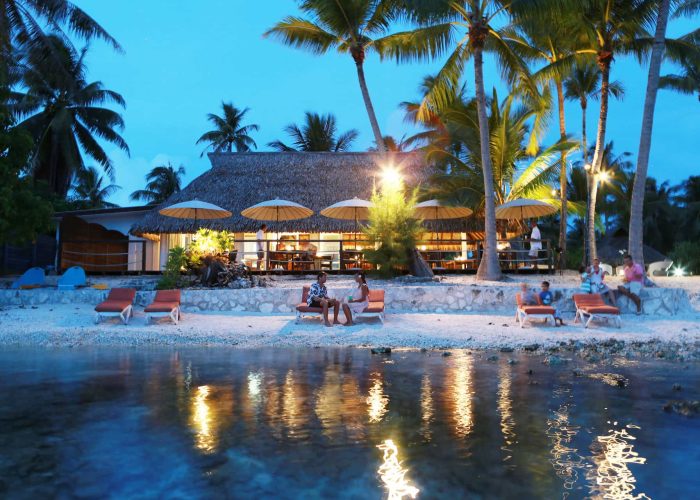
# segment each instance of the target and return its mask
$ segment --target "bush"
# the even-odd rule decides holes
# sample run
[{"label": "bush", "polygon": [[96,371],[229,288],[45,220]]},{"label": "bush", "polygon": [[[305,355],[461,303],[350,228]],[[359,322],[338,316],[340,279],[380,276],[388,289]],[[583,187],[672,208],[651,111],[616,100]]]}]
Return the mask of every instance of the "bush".
[{"label": "bush", "polygon": [[185,250],[183,247],[178,246],[170,249],[165,269],[157,285],[157,289],[161,290],[178,288],[181,280],[181,271],[187,267],[188,259]]},{"label": "bush", "polygon": [[686,273],[691,273],[695,275],[700,274],[700,242],[694,241],[684,241],[676,244],[673,250],[671,251],[670,256],[674,262],[674,268],[677,266],[684,269]]},{"label": "bush", "polygon": [[406,197],[403,189],[385,189],[380,192],[375,192],[372,197],[373,206],[369,212],[368,226],[363,230],[369,239],[378,244],[377,248],[366,250],[365,255],[368,261],[376,265],[380,274],[386,277],[391,277],[399,274],[410,264],[411,254],[422,232],[420,221],[414,218],[414,207],[417,201],[416,190]]}]

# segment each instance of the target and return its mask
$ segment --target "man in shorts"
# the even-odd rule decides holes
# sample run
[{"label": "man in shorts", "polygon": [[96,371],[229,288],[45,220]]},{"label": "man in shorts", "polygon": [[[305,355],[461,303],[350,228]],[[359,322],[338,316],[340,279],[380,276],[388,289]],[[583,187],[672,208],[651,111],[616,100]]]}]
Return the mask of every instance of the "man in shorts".
[{"label": "man in shorts", "polygon": [[262,224],[256,234],[257,258],[256,266],[258,271],[260,270],[265,256],[265,233],[267,228],[266,224]]},{"label": "man in shorts", "polygon": [[634,262],[632,258],[629,254],[623,256],[624,270],[624,283],[618,287],[619,293],[629,298],[637,307],[637,316],[642,313],[641,301],[640,294],[643,287],[644,279],[644,268],[639,264]]},{"label": "man in shorts", "polygon": [[[317,277],[317,281],[311,285],[307,300],[307,305],[310,307],[317,307],[322,309],[325,326],[329,327],[340,324],[338,318],[340,307],[340,302],[337,300],[329,297],[325,283],[327,279],[327,273],[323,272],[320,272]],[[334,312],[333,324],[330,323],[329,318],[329,307],[332,307]]]}]

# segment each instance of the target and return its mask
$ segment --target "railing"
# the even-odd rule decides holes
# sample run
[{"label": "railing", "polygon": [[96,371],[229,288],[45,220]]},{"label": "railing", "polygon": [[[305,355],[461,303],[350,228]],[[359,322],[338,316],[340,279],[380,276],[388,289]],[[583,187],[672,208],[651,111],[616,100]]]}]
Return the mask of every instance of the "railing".
[{"label": "railing", "polygon": [[58,270],[64,270],[73,266],[81,266],[89,273],[113,273],[142,272],[146,270],[147,257],[146,240],[61,240],[58,252]]}]

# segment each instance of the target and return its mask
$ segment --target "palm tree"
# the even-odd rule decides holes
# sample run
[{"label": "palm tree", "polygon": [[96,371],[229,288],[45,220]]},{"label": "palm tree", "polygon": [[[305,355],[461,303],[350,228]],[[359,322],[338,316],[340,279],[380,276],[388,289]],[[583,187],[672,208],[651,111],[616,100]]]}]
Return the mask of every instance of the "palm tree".
[{"label": "palm tree", "polygon": [[336,118],[333,114],[321,115],[306,111],[304,124],[300,126],[293,124],[287,125],[284,130],[293,139],[293,146],[288,145],[279,140],[271,142],[267,145],[278,151],[335,152],[348,151],[359,134],[357,130],[353,129],[347,131],[337,137],[337,129]]},{"label": "palm tree", "polygon": [[380,53],[385,57],[393,57],[400,61],[441,57],[446,51],[450,52],[444,65],[436,76],[434,84],[418,112],[419,117],[428,118],[435,108],[439,109],[452,95],[466,64],[471,57],[474,66],[476,103],[480,136],[480,149],[485,198],[484,210],[485,230],[484,253],[477,272],[477,279],[498,280],[502,278],[497,255],[497,234],[494,197],[494,175],[490,150],[486,95],[484,90],[483,57],[485,51],[494,54],[510,84],[519,84],[525,94],[536,97],[539,93],[531,79],[526,62],[519,56],[512,43],[505,38],[505,34],[513,30],[507,25],[499,29],[491,25],[495,18],[499,16],[499,22],[509,11],[510,3],[497,0],[463,0],[449,3],[449,13],[435,20],[430,20],[414,30],[388,36],[381,42]]},{"label": "palm tree", "polygon": [[659,88],[673,90],[677,92],[690,95],[697,94],[698,101],[700,101],[700,61],[687,61],[682,67],[682,74],[671,74],[661,77],[659,83]]},{"label": "palm tree", "polygon": [[223,115],[221,116],[211,113],[207,115],[208,120],[214,125],[214,129],[205,133],[197,140],[196,144],[204,143],[208,143],[207,148],[202,152],[201,156],[203,156],[207,149],[212,148],[214,152],[232,152],[234,148],[238,152],[248,152],[253,148],[257,148],[257,145],[250,135],[250,133],[259,130],[259,126],[255,124],[243,125],[244,116],[249,112],[249,108],[240,110],[231,103],[222,102]]},{"label": "palm tree", "polygon": [[74,177],[73,188],[73,199],[84,209],[108,208],[118,206],[113,203],[106,201],[109,197],[122,187],[112,184],[104,185],[106,181],[96,167],[91,166],[76,172]]},{"label": "palm tree", "polygon": [[[629,250],[634,260],[643,265],[644,261],[643,245],[644,227],[644,197],[647,186],[646,182],[651,144],[656,99],[660,82],[660,68],[665,49],[666,29],[671,7],[671,0],[660,0],[656,17],[656,28],[651,53],[639,146],[638,159],[631,205],[631,214],[629,230]],[[686,3],[693,12],[700,11],[700,2],[692,1]],[[694,57],[696,64],[700,61],[700,57]],[[691,38],[698,35],[691,34]],[[691,9],[690,4],[694,4]],[[699,55],[700,51],[696,51]]]},{"label": "palm tree", "polygon": [[13,60],[17,50],[22,49],[42,47],[51,51],[57,47],[51,41],[52,37],[46,34],[46,29],[65,41],[71,39],[70,35],[87,40],[94,38],[100,38],[108,42],[117,50],[121,50],[119,44],[93,19],[84,11],[68,0],[3,0],[0,4],[0,62],[0,82],[7,68],[6,63]]},{"label": "palm tree", "polygon": [[159,204],[164,202],[173,194],[180,191],[182,178],[185,174],[185,169],[182,165],[176,170],[170,162],[168,165],[155,166],[146,176],[147,183],[146,189],[134,191],[129,198],[134,201],[144,201],[149,204]]},{"label": "palm tree", "polygon": [[273,36],[289,46],[304,49],[316,54],[326,54],[331,48],[351,56],[354,62],[362,95],[376,143],[381,150],[385,150],[380,129],[369,93],[364,72],[364,63],[367,52],[378,49],[391,23],[396,17],[398,13],[396,0],[301,0],[299,8],[308,18],[288,16],[266,32],[264,36]]},{"label": "palm tree", "polygon": [[[35,151],[32,159],[31,170],[35,179],[47,183],[50,191],[64,198],[75,172],[85,169],[83,152],[98,163],[112,179],[114,165],[98,140],[109,142],[128,153],[129,149],[125,141],[117,131],[123,129],[124,123],[120,114],[100,105],[113,103],[124,108],[125,102],[120,94],[104,88],[100,81],[87,82],[85,65],[86,49],[77,52],[58,36],[52,35],[46,41],[50,49],[41,45],[32,47],[28,52],[21,83],[24,93],[14,93],[11,107],[17,116],[25,118],[18,125],[31,133],[35,141]],[[49,57],[50,51],[58,57]]]}]

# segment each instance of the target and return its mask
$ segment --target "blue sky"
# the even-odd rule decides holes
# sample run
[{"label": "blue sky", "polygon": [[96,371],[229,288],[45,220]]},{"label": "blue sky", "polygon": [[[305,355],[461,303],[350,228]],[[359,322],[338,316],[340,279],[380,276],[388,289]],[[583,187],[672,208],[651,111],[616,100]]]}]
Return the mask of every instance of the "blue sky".
[{"label": "blue sky", "polygon": [[[281,129],[291,122],[301,122],[305,110],[336,114],[341,132],[354,127],[361,132],[355,148],[361,151],[372,145],[372,136],[356,77],[354,65],[348,56],[332,53],[316,57],[262,37],[263,32],[285,16],[297,12],[295,0],[272,0],[257,2],[246,0],[122,0],[113,3],[102,0],[73,0],[95,18],[121,43],[126,53],[118,54],[101,41],[92,42],[88,59],[89,79],[102,81],[106,87],[121,93],[126,99],[124,136],[131,148],[131,157],[107,144],[107,150],[116,166],[116,184],[123,187],[110,200],[121,205],[131,205],[129,193],[144,186],[144,176],[151,167],[168,161],[186,166],[185,184],[210,167],[206,157],[200,157],[203,147],[194,144],[199,136],[209,129],[205,114],[219,111],[222,99],[250,109],[248,119],[262,128],[254,137],[261,151],[274,139],[287,139]],[[697,142],[700,135],[700,105],[695,97],[661,91],[657,103],[650,175],[675,182],[700,171]],[[398,106],[401,101],[417,99],[417,87],[423,76],[436,72],[439,63],[400,65],[390,62],[381,63],[374,54],[365,63],[368,84],[383,133],[398,137],[412,132]],[[621,58],[614,62],[613,78],[623,81],[627,92],[623,102],[611,101],[607,138],[615,142],[616,151],[637,153],[647,70],[633,60]],[[578,105],[571,102],[567,111],[569,133],[579,135],[581,119]],[[487,89],[496,84],[502,96],[506,93],[492,64],[485,69]],[[668,34],[677,35],[691,30],[694,22],[673,21]],[[588,115],[589,137],[594,137],[597,115],[596,103],[590,104]],[[473,75],[470,67],[466,75],[469,93]]]}]

